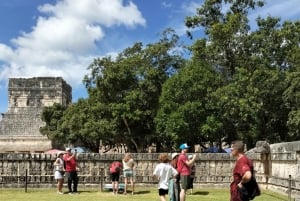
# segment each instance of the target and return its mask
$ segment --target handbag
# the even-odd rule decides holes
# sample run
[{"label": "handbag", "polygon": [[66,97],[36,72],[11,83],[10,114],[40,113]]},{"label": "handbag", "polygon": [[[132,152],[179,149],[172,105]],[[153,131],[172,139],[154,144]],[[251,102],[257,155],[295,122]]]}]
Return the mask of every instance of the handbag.
[{"label": "handbag", "polygon": [[65,171],[58,170],[63,177],[65,173]]},{"label": "handbag", "polygon": [[239,190],[240,198],[243,200],[253,200],[255,197],[260,195],[261,193],[259,186],[256,180],[255,176],[252,176],[249,182],[243,184],[242,188],[237,189]]}]

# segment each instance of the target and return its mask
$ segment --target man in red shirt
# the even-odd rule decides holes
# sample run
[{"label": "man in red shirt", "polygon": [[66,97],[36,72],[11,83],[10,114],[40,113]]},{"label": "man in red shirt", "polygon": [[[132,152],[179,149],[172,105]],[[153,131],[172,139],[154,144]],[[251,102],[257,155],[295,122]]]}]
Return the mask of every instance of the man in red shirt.
[{"label": "man in red shirt", "polygon": [[180,182],[181,186],[180,195],[180,201],[185,201],[186,193],[190,179],[191,170],[190,169],[193,164],[194,164],[196,157],[195,153],[190,161],[187,156],[188,149],[190,148],[186,143],[180,145],[181,153],[179,156],[177,163],[177,171],[179,172],[180,176]]},{"label": "man in red shirt", "polygon": [[[68,180],[68,186],[69,194],[76,194],[78,193],[77,189],[78,183],[78,177],[77,172],[79,169],[76,162],[76,149],[73,154],[71,151],[71,148],[66,148],[66,155],[65,153],[63,160],[64,158],[66,176]],[[72,186],[72,182],[73,184],[73,189]]]},{"label": "man in red shirt", "polygon": [[[249,201],[251,197],[244,197],[241,193],[242,190],[245,190],[244,186],[248,186],[252,177],[252,174],[254,170],[253,163],[248,157],[244,155],[244,143],[241,141],[235,141],[232,143],[231,152],[232,156],[236,158],[236,162],[235,166],[233,170],[233,181],[230,186],[230,188],[231,196],[230,201]],[[259,190],[258,186],[250,186],[251,193],[252,192],[257,191],[255,195],[259,195]],[[253,188],[258,188],[256,189],[251,189]]]}]

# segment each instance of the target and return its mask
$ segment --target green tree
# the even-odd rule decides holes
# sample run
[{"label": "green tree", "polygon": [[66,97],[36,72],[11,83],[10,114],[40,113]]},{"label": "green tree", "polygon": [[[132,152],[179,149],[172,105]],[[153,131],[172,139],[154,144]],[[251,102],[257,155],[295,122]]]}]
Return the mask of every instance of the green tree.
[{"label": "green tree", "polygon": [[166,82],[163,86],[163,91],[160,100],[160,108],[155,119],[157,130],[161,143],[167,148],[172,149],[176,149],[180,143],[186,142],[193,145],[205,142],[216,137],[216,133],[211,133],[206,130],[202,130],[201,128],[205,123],[207,119],[211,114],[212,111],[207,107],[209,94],[215,91],[221,84],[220,75],[210,68],[207,64],[194,62],[190,62],[187,66],[183,68],[175,75],[166,81]]},{"label": "green tree", "polygon": [[41,115],[41,119],[45,122],[45,126],[41,127],[40,130],[41,134],[46,136],[50,139],[53,140],[55,145],[57,144],[59,146],[63,145],[66,141],[66,140],[65,136],[60,133],[58,128],[60,124],[61,119],[63,118],[63,114],[66,109],[66,108],[61,105],[62,104],[54,103],[53,106],[48,107],[44,107]]},{"label": "green tree", "polygon": [[[263,1],[206,0],[201,8],[197,9],[197,15],[186,18],[186,26],[193,29],[202,26],[204,30],[205,37],[196,41],[191,48],[193,55],[193,60],[201,60],[207,62],[213,69],[223,74],[223,80],[226,84],[212,93],[209,106],[213,112],[210,117],[206,119],[207,124],[202,125],[202,130],[210,133],[223,132],[224,137],[228,139],[238,138],[247,139],[250,146],[254,145],[255,141],[264,139],[273,142],[291,140],[292,133],[288,134],[287,120],[289,122],[289,127],[295,130],[297,126],[297,109],[290,113],[291,109],[288,106],[296,107],[294,96],[290,92],[297,84],[297,80],[286,80],[289,71],[298,71],[299,61],[299,21],[294,22],[286,21],[280,25],[280,18],[268,17],[265,19],[257,18],[257,29],[251,31],[247,17],[249,9],[254,9],[263,6]],[[228,9],[224,10],[222,6],[228,4]]]},{"label": "green tree", "polygon": [[[102,135],[112,136],[114,133],[113,139],[117,139],[125,143],[128,149],[133,152],[141,152],[145,150],[148,145],[156,141],[155,128],[153,120],[156,114],[158,107],[158,102],[161,92],[162,85],[184,62],[180,54],[175,51],[178,46],[179,38],[172,30],[167,30],[161,34],[163,35],[157,43],[149,44],[144,48],[142,43],[136,43],[131,47],[126,49],[114,59],[107,57],[95,59],[89,68],[91,73],[85,77],[84,81],[89,93],[89,99],[92,104],[105,106],[106,114],[102,116],[98,116],[98,120],[103,119],[112,124],[110,133],[103,133]],[[109,143],[105,140],[104,143]],[[118,142],[114,140],[114,143]]]}]

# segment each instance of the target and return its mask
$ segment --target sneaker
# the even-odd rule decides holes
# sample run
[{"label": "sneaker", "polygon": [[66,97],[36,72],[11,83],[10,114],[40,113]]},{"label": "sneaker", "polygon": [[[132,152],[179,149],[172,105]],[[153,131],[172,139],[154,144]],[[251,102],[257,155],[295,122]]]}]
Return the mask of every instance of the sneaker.
[{"label": "sneaker", "polygon": [[58,191],[57,194],[65,194],[62,192]]}]

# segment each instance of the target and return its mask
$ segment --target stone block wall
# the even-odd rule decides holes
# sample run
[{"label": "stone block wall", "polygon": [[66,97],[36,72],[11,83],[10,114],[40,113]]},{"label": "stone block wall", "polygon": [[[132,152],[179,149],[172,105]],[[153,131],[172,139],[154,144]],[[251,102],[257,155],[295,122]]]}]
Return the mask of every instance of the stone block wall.
[{"label": "stone block wall", "polygon": [[[56,182],[53,181],[53,163],[57,155],[33,153],[0,153],[0,182],[4,186],[15,184],[16,185],[23,185],[24,178],[26,168],[28,171],[29,183],[33,185],[52,185]],[[231,180],[232,171],[235,161],[229,154],[199,154],[196,163],[196,175],[195,184],[206,184],[212,186],[218,185],[223,186],[228,186]],[[78,161],[80,168],[79,177],[80,175],[80,183],[83,185],[99,184],[102,174],[105,183],[110,182],[109,171],[109,164],[114,160],[122,161],[123,154],[107,154],[89,153],[87,154],[78,154]],[[158,163],[158,154],[140,153],[138,154],[133,154],[134,159],[136,164],[135,169],[135,180],[137,183],[150,184],[156,184],[156,182],[153,178],[152,174],[155,167]],[[260,178],[264,178],[264,173],[259,171]],[[256,163],[260,168],[261,164],[260,161],[256,161]],[[10,177],[14,182],[8,182]],[[259,158],[261,156],[255,156]]]},{"label": "stone block wall", "polygon": [[8,111],[2,114],[0,122],[0,152],[43,152],[52,148],[52,142],[40,133],[39,129],[46,124],[41,119],[42,107],[51,106],[56,102],[66,107],[72,100],[72,87],[64,81],[61,77],[35,77],[33,78],[10,78],[9,81],[8,91],[9,97],[9,104]]},{"label": "stone block wall", "polygon": [[[40,153],[0,153],[0,187],[25,187],[25,176],[27,171],[28,187],[55,187],[56,183],[53,176],[53,163],[57,156],[55,155]],[[278,154],[270,154],[252,153],[247,155],[254,161],[255,172],[257,180],[262,188],[267,188],[271,190],[286,194],[289,184],[291,184],[293,198],[300,195],[300,162],[300,152],[294,153]],[[196,161],[196,178],[194,183],[196,187],[225,188],[229,188],[232,177],[232,170],[236,160],[229,154],[223,153],[219,154],[207,153],[198,153],[198,158]],[[78,163],[81,168],[79,172],[79,181],[80,187],[95,187],[100,188],[100,184],[110,183],[109,168],[109,164],[114,160],[122,161],[123,154],[108,154],[86,153],[78,155]],[[133,155],[136,165],[134,173],[135,177],[135,182],[139,185],[149,185],[153,187],[157,185],[157,181],[153,179],[152,174],[155,167],[158,163],[157,159],[159,154],[141,153]],[[168,155],[171,159],[171,154]],[[120,181],[123,182],[123,177]]]}]

